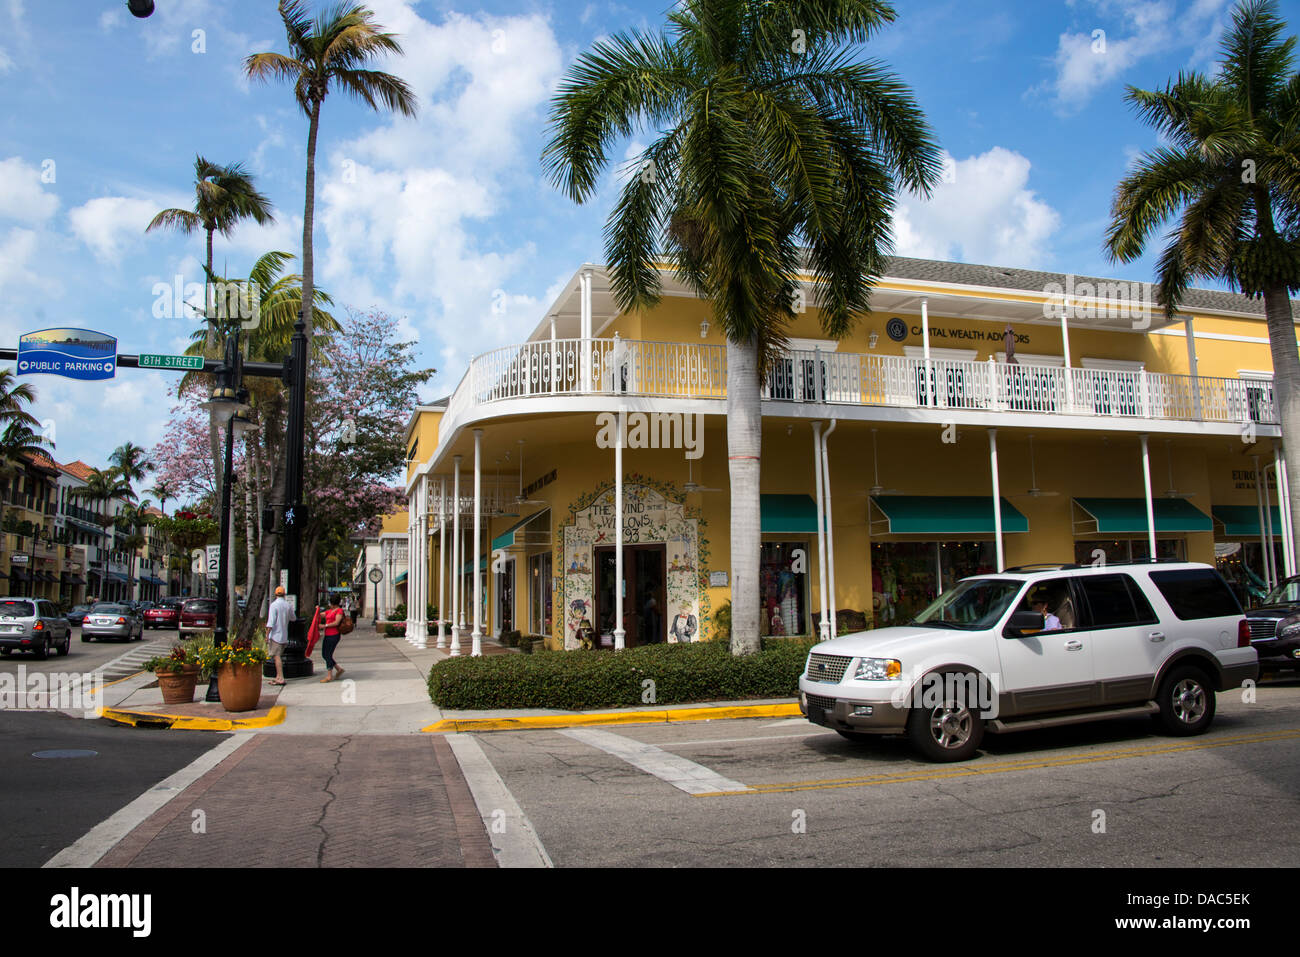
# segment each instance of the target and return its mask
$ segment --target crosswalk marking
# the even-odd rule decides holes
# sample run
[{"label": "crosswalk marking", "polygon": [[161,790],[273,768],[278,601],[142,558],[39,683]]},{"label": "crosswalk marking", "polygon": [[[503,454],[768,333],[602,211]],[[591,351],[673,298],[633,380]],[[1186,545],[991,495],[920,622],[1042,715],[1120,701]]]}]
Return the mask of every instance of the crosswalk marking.
[{"label": "crosswalk marking", "polygon": [[708,768],[652,745],[637,741],[615,733],[588,728],[572,728],[559,731],[564,735],[604,751],[661,780],[689,794],[752,791],[750,787],[720,775]]}]

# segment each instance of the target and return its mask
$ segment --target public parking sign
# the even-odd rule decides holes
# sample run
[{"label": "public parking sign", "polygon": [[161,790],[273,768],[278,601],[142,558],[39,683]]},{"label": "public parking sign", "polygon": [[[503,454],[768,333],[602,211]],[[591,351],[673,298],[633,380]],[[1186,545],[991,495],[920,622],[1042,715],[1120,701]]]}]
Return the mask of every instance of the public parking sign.
[{"label": "public parking sign", "polygon": [[114,378],[117,355],[117,342],[115,338],[99,332],[76,328],[53,328],[24,334],[20,337],[17,353],[17,374],[52,374],[74,379],[93,380]]}]

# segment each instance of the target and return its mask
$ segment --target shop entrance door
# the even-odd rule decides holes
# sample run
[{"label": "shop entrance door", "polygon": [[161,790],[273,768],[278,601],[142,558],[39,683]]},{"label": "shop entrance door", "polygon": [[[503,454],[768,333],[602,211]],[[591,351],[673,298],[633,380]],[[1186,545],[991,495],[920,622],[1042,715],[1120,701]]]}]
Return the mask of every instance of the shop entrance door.
[{"label": "shop entrance door", "polygon": [[[626,545],[623,552],[625,589],[623,604],[623,624],[627,648],[650,643],[663,643],[666,639],[666,623],[664,618],[666,569],[666,546],[662,544]],[[612,647],[617,607],[615,588],[616,568],[616,548],[612,546],[599,546],[594,549],[596,576],[593,624],[597,631],[597,642],[602,647]]]}]

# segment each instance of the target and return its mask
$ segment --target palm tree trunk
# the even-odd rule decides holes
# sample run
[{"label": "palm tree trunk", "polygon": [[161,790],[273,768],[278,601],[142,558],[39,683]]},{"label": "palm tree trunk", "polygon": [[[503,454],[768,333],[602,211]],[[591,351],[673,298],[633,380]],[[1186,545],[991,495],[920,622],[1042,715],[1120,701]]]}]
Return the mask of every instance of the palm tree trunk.
[{"label": "palm tree trunk", "polygon": [[[246,598],[251,595],[253,578],[255,571],[255,525],[253,505],[253,483],[246,465],[245,474],[245,507],[246,563]],[[246,443],[245,461],[250,465],[254,460],[252,443],[249,439]]]},{"label": "palm tree trunk", "polygon": [[[256,626],[265,620],[265,599],[270,591],[269,586],[276,560],[277,535],[265,535],[260,545],[250,591],[246,598],[246,613],[240,623],[238,633],[240,639],[251,637]],[[285,489],[285,473],[282,463],[276,462],[272,467],[273,475],[271,493],[273,501],[282,500]]]},{"label": "palm tree trunk", "polygon": [[321,102],[313,99],[309,127],[309,135],[307,155],[302,262],[302,305],[309,356],[313,337],[314,270],[313,241],[314,217],[315,163]]},{"label": "palm tree trunk", "polygon": [[761,405],[758,372],[758,351],[756,343],[727,342],[727,443],[730,483],[732,633],[730,650],[736,655],[757,653],[760,646],[759,632],[760,598],[759,584],[760,542]]},{"label": "palm tree trunk", "polygon": [[[1273,369],[1273,392],[1275,406],[1281,426],[1283,447],[1282,456],[1290,480],[1300,482],[1300,361],[1290,300],[1285,287],[1276,286],[1265,290],[1264,299]],[[1292,496],[1290,507],[1292,529],[1300,529],[1300,494]]]}]

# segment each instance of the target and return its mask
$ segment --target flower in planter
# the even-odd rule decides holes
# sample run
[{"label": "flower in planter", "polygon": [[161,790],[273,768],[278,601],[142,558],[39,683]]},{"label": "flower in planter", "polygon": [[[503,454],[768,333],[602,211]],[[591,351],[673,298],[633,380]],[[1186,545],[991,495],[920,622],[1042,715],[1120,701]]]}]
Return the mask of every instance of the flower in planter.
[{"label": "flower in planter", "polygon": [[165,656],[155,656],[144,663],[144,669],[151,673],[165,672],[170,673],[179,673],[184,671],[187,666],[198,663],[198,659],[195,653],[179,644],[175,644],[169,654]]},{"label": "flower in planter", "polygon": [[198,653],[198,661],[206,672],[214,672],[224,664],[243,665],[260,665],[267,660],[267,654],[264,646],[249,639],[236,639],[220,646],[212,645],[201,648]]}]

